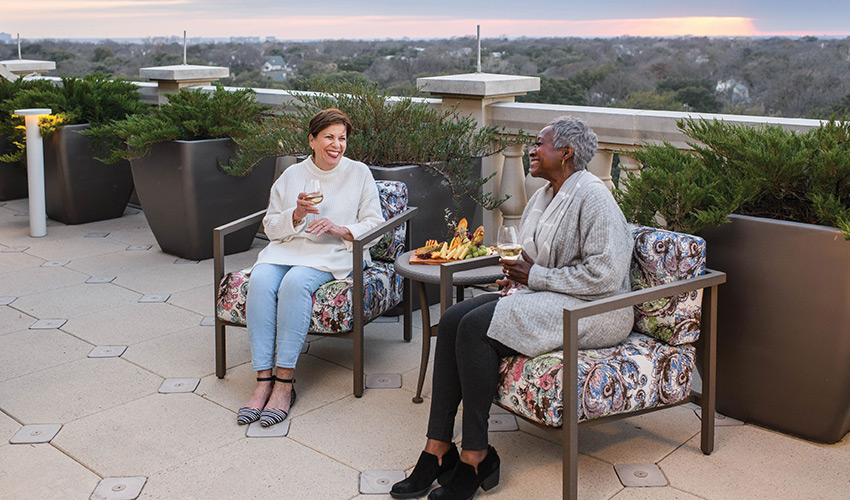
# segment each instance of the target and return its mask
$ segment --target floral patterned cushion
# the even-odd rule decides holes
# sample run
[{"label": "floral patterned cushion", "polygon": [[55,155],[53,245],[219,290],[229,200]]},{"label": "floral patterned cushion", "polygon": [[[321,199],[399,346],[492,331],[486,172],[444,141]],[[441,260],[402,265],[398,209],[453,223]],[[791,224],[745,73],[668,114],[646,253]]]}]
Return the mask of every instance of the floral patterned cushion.
[{"label": "floral patterned cushion", "polygon": [[[580,350],[578,354],[578,422],[613,414],[630,412],[674,403],[683,399],[690,393],[695,365],[695,349],[692,345],[672,346],[634,331],[627,339],[617,346],[609,348]],[[496,402],[511,411],[548,426],[557,427],[562,425],[563,398],[562,385],[563,351],[556,351],[533,358],[518,355],[505,358],[502,362]]]},{"label": "floral patterned cushion", "polygon": [[[705,272],[705,241],[700,237],[647,227],[639,227],[633,231],[635,244],[630,273],[632,290],[637,290],[698,276]],[[700,333],[702,289],[641,304],[635,307],[635,330],[674,345],[679,345],[696,341]]]},{"label": "floral patterned cushion", "polygon": [[[352,296],[353,292],[353,277],[337,280],[333,280],[323,285],[314,293],[311,323],[309,329],[310,333],[344,333],[352,330],[353,324]],[[403,289],[403,277],[396,273],[392,264],[376,261],[364,270],[364,321],[368,321],[380,315],[401,302]],[[220,319],[238,325],[245,326],[245,305],[247,296],[249,276],[245,270],[226,274],[219,286],[216,313]]]},{"label": "floral patterned cushion", "polygon": [[[379,193],[383,217],[386,221],[404,211],[408,205],[408,195],[407,186],[401,181],[376,181]],[[370,248],[371,257],[386,262],[393,262],[397,256],[404,252],[406,222],[383,236]]]}]

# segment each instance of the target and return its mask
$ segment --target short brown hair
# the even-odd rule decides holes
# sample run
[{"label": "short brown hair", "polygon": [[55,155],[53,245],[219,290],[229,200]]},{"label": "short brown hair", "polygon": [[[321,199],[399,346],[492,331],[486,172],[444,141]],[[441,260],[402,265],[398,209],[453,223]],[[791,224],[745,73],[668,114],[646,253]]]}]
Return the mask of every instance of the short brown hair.
[{"label": "short brown hair", "polygon": [[352,129],[352,124],[350,118],[343,112],[335,108],[329,108],[316,113],[311,119],[309,125],[309,133],[312,137],[316,138],[321,131],[330,126],[336,124],[343,124],[346,128],[346,135],[351,135]]}]

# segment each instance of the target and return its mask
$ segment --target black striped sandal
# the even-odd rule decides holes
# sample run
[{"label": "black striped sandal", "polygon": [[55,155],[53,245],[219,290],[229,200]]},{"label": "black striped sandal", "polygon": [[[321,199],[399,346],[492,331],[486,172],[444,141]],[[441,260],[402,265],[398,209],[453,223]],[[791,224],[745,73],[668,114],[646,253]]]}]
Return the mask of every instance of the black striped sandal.
[{"label": "black striped sandal", "polygon": [[[289,411],[281,409],[272,408],[272,409],[263,409],[260,416],[260,426],[267,427],[283,422],[287,418]],[[290,411],[296,400],[297,395],[294,386],[295,379],[284,379],[273,377],[276,382],[292,384],[290,407]]]},{"label": "black striped sandal", "polygon": [[[238,410],[237,417],[237,423],[240,425],[246,425],[259,420],[261,416],[261,409],[246,407],[242,407]],[[257,381],[260,382],[274,381],[276,377],[273,376],[269,377],[257,377]]]}]

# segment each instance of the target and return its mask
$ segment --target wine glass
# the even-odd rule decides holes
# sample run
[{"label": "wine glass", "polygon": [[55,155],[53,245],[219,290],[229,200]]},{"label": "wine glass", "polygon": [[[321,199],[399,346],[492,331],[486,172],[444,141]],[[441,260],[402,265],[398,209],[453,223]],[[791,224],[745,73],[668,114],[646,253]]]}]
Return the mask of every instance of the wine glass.
[{"label": "wine glass", "polygon": [[312,202],[317,205],[323,201],[323,194],[321,190],[321,182],[317,179],[309,179],[305,188],[306,195],[305,199]]},{"label": "wine glass", "polygon": [[522,250],[522,246],[518,241],[516,227],[512,225],[501,225],[498,230],[497,237],[497,251],[501,258],[507,260],[515,260],[520,257]]}]

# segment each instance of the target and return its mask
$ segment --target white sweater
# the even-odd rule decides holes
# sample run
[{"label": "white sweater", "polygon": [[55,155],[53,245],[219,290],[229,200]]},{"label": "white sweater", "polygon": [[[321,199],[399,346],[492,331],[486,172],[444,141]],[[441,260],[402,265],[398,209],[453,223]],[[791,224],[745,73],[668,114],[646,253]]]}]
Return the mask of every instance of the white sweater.
[{"label": "white sweater", "polygon": [[[326,233],[319,237],[306,231],[306,222],[294,228],[292,222],[298,194],[305,191],[308,179],[319,178],[324,198],[319,207],[320,215],[309,214],[307,219],[325,217],[335,224],[348,228],[355,238],[369,231],[384,221],[381,211],[377,187],[369,169],[365,164],[343,157],[338,165],[331,171],[322,171],[309,158],[286,169],[271,188],[268,210],[263,220],[265,232],[270,240],[268,246],[261,251],[255,264],[265,263],[306,266],[332,273],[335,279],[345,278],[352,270],[352,243]],[[368,252],[364,252],[364,259],[368,265],[371,260]]]}]

